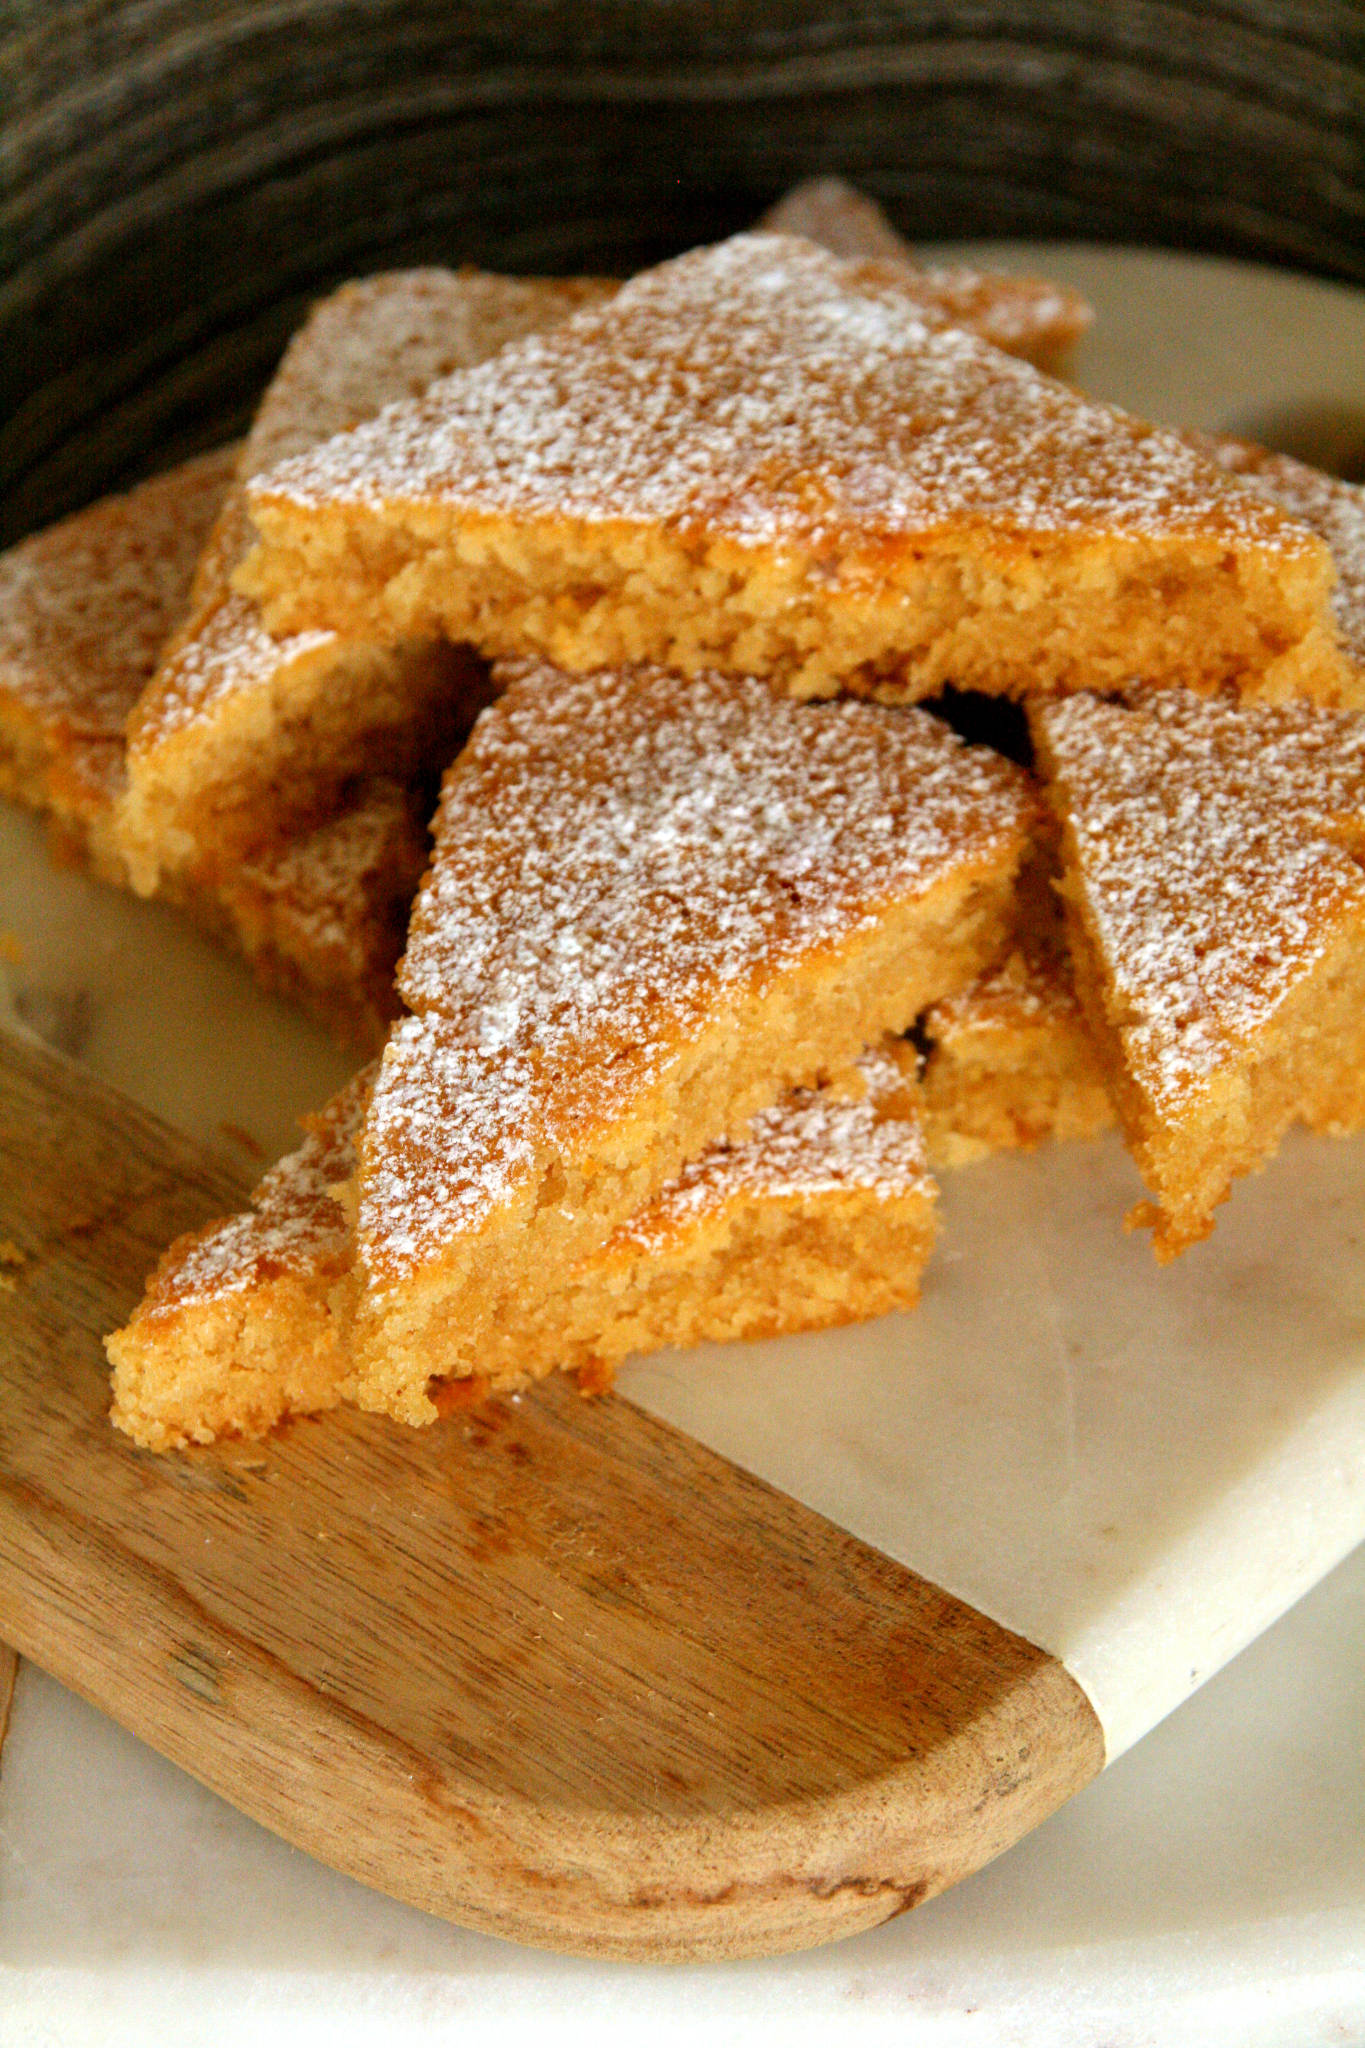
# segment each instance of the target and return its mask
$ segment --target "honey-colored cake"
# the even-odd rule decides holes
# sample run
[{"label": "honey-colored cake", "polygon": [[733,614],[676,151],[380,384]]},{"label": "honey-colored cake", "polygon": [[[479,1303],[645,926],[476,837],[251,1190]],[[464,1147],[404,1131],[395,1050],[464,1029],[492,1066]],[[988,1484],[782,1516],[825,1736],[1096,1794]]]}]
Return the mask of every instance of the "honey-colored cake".
[{"label": "honey-colored cake", "polygon": [[161,648],[187,607],[192,576],[233,472],[235,449],[212,452],[119,496],[110,497],[14,546],[0,558],[0,794],[49,814],[62,833],[65,849],[104,880],[126,885],[126,870],[112,835],[112,808],[124,780],[124,724],[154,669]]},{"label": "honey-colored cake", "polygon": [[1060,1141],[1091,1136],[1115,1121],[1101,1056],[1079,1001],[1049,874],[1038,873],[1022,893],[1020,921],[1008,953],[965,988],[932,1006],[920,1021],[919,1034],[927,1044],[922,1089],[926,1142],[932,1164],[942,1167],[965,1165],[1001,1150],[1031,1148],[1048,1138]]},{"label": "honey-colored cake", "polygon": [[212,1441],[223,1435],[261,1436],[286,1415],[315,1412],[339,1405],[347,1364],[346,1346],[330,1304],[351,1263],[349,1233],[335,1195],[353,1170],[354,1138],[369,1097],[373,1069],[366,1069],[305,1125],[305,1144],[273,1167],[255,1189],[249,1209],[178,1238],[163,1254],[128,1325],[105,1340],[113,1372],[112,1421],[141,1444],[156,1451]]},{"label": "honey-colored cake", "polygon": [[[274,640],[263,630],[254,604],[232,590],[228,579],[250,537],[239,481],[230,489],[197,571],[191,614],[167,649],[129,721],[127,790],[117,815],[120,843],[137,887],[149,894],[163,875],[227,862],[281,833],[323,821],[334,812],[348,783],[361,774],[409,780],[423,771],[439,772],[454,752],[483,675],[467,653],[429,638],[382,648],[315,632]],[[384,274],[346,286],[318,305],[289,346],[237,461],[237,479],[310,448],[458,367],[470,366],[613,289],[593,280],[531,280],[430,269]]]},{"label": "honey-colored cake", "polygon": [[173,901],[186,896],[204,923],[206,905],[221,906],[224,934],[243,952],[260,983],[299,1006],[343,1043],[369,1055],[381,1047],[399,1008],[393,974],[405,940],[409,911],[429,856],[426,801],[421,788],[375,777],[346,794],[333,818],[257,849],[223,871],[210,891],[178,880],[168,886]]},{"label": "honey-colored cake", "polygon": [[[231,474],[232,450],[201,457],[25,540],[0,558],[0,793],[48,816],[58,856],[119,887],[129,881],[111,822],[124,782],[124,724],[153,670],[158,651],[189,602],[191,577]],[[424,793],[370,776],[344,790],[336,816],[311,830],[277,835],[233,863],[169,877],[164,892],[208,931],[241,949],[264,986],[291,997],[344,1041],[373,1051],[396,1011],[393,972],[427,853]]]},{"label": "honey-colored cake", "polygon": [[[773,1335],[818,1328],[913,1305],[933,1241],[935,1188],[927,1169],[911,1083],[882,1052],[867,1055],[840,1085],[792,1095],[759,1117],[742,1142],[710,1149],[570,1273],[562,1291],[533,1298],[498,1331],[478,1383],[459,1383],[465,1393],[502,1393],[559,1368],[576,1369],[586,1392],[606,1384],[617,1361],[630,1354],[710,1340]],[[233,1434],[259,1437],[285,1416],[331,1408],[348,1397],[350,1350],[339,1284],[351,1270],[352,1241],[334,1190],[354,1172],[354,1149],[373,1075],[366,1071],[310,1123],[304,1146],[271,1170],[253,1196],[251,1210],[180,1239],[163,1257],[133,1318],[107,1345],[115,1368],[113,1420],[140,1443],[158,1451]],[[430,1389],[438,1413],[446,1390]]]},{"label": "honey-colored cake", "polygon": [[1249,443],[1225,437],[1190,436],[1209,451],[1221,465],[1315,531],[1330,548],[1338,575],[1332,602],[1346,658],[1365,672],[1365,488],[1324,472],[1288,456],[1277,454]]},{"label": "honey-colored cake", "polygon": [[254,480],[247,501],[262,538],[237,571],[238,586],[262,601],[271,631],[335,630],[380,641],[442,633],[494,655],[535,653],[577,672],[633,661],[770,676],[799,698],[850,688],[899,700],[926,696],[946,683],[1015,695],[1120,688],[1135,675],[1210,689],[1231,683],[1249,697],[1337,697],[1355,678],[1336,643],[1330,554],[1320,538],[1183,440],[1077,395],[945,320],[913,273],[901,264],[843,263],[798,239],[753,234],[673,260],[634,279],[613,298]]},{"label": "honey-colored cake", "polygon": [[[969,328],[993,345],[1033,363],[1038,368],[1056,375],[1065,367],[1074,347],[1093,323],[1093,311],[1079,293],[1051,281],[950,266],[917,266],[918,275],[938,294],[937,307],[953,325]],[[875,202],[838,177],[822,177],[798,184],[762,216],[757,226],[765,232],[801,237],[846,260],[875,259],[915,262],[914,254]]]},{"label": "honey-colored cake", "polygon": [[1001,948],[1012,907],[1012,883],[1036,813],[1029,778],[921,712],[856,704],[798,705],[756,681],[638,669],[575,678],[534,663],[512,673],[445,780],[431,868],[416,903],[399,985],[414,1014],[394,1028],[376,1083],[357,1174],[356,1398],[410,1422],[431,1419],[427,1380],[480,1373],[499,1326],[531,1298],[562,1288],[570,1269],[711,1143],[735,1138],[785,1091],[835,1071],[977,972]]},{"label": "honey-colored cake", "polygon": [[1306,705],[1249,706],[1172,689],[1109,702],[1084,695],[1035,707],[1031,723],[1061,829],[1067,922],[1078,989],[1105,1064],[1107,1082],[1133,1156],[1154,1199],[1136,1218],[1153,1226],[1156,1255],[1164,1261],[1206,1235],[1235,1177],[1263,1164],[1293,1121],[1333,1133],[1357,1128],[1365,1111],[1365,716]]}]

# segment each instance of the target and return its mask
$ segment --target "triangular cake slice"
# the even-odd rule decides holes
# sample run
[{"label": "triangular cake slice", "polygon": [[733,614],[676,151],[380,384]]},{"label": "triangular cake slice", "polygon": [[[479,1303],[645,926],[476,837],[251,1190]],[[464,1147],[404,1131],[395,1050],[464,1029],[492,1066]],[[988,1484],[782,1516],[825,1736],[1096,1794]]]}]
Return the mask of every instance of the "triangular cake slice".
[{"label": "triangular cake slice", "polygon": [[[927,1170],[912,1082],[888,1052],[868,1053],[839,1085],[794,1093],[758,1117],[743,1141],[709,1150],[570,1273],[562,1291],[532,1298],[498,1333],[478,1379],[430,1388],[432,1405],[515,1389],[556,1369],[575,1369],[585,1391],[598,1391],[626,1355],[713,1340],[769,1336],[825,1327],[913,1305],[933,1242],[936,1189]],[[335,1191],[355,1170],[354,1150],[374,1074],[367,1070],[309,1123],[305,1144],[267,1174],[247,1211],[178,1240],[164,1256],[131,1323],[108,1342],[115,1371],[113,1421],[142,1444],[158,1451],[232,1435],[259,1437],[286,1416],[333,1408],[347,1398],[351,1353],[337,1290],[352,1266],[352,1239]]]},{"label": "triangular cake slice", "polygon": [[673,260],[635,278],[614,298],[255,480],[247,501],[262,538],[237,573],[275,632],[328,628],[381,641],[442,633],[494,655],[536,653],[576,671],[638,660],[769,676],[800,698],[851,688],[894,698],[922,698],[947,683],[1012,694],[1119,688],[1135,675],[1210,689],[1231,682],[1249,696],[1335,698],[1353,674],[1340,656],[1330,605],[1331,559],[1321,539],[1179,438],[1085,399],[943,319],[912,272],[897,264],[846,264],[795,238],[753,234]]},{"label": "triangular cake slice", "polygon": [[[1066,286],[1030,276],[983,272],[960,266],[916,265],[919,277],[939,294],[938,309],[951,324],[972,330],[990,343],[1054,375],[1064,367],[1075,346],[1093,323],[1093,311],[1080,294]],[[916,262],[912,251],[876,202],[838,176],[808,179],[790,190],[757,223],[761,231],[806,239],[844,260],[874,259]]]},{"label": "triangular cake slice", "polygon": [[1357,1128],[1365,1112],[1365,716],[1310,706],[1246,706],[1170,688],[1118,703],[1082,695],[1034,710],[1038,757],[1063,831],[1064,899],[1079,991],[1105,1060],[1109,1086],[1131,1150],[1154,1198],[1137,1219],[1153,1224],[1157,1257],[1167,1259],[1207,1234],[1235,1176],[1261,1166],[1296,1119],[1325,1132]]},{"label": "triangular cake slice", "polygon": [[453,370],[481,362],[511,341],[552,325],[614,287],[591,280],[532,280],[427,269],[383,274],[343,287],[318,305],[287,349],[238,458],[236,478],[208,541],[195,579],[193,607],[132,714],[128,735],[128,787],[117,814],[119,839],[137,888],[149,894],[163,874],[230,866],[243,851],[331,816],[355,777],[380,775],[407,781],[423,770],[438,772],[453,754],[481,674],[467,654],[428,638],[383,648],[315,632],[274,640],[263,629],[255,605],[231,589],[229,577],[251,536],[239,480],[311,447]]},{"label": "triangular cake slice", "polygon": [[[47,816],[58,856],[119,887],[129,885],[112,820],[125,780],[124,724],[154,668],[158,652],[190,601],[191,576],[229,483],[234,457],[230,449],[200,457],[32,536],[0,557],[0,793]],[[306,831],[279,834],[230,865],[168,877],[163,893],[206,930],[243,951],[259,982],[299,1003],[338,1038],[373,1052],[396,1012],[393,973],[428,850],[426,823],[434,793],[369,776],[344,790],[334,817]]]},{"label": "triangular cake slice", "polygon": [[427,1380],[479,1373],[499,1325],[534,1295],[561,1286],[568,1271],[710,1143],[736,1136],[785,1090],[837,1070],[985,965],[1001,946],[1035,807],[1028,777],[917,710],[792,703],[756,681],[640,668],[573,677],[534,663],[500,678],[507,685],[446,777],[431,868],[414,909],[400,987],[415,1014],[395,1028],[383,1060],[361,1149],[357,1189],[357,1398],[410,1422],[431,1418]]}]

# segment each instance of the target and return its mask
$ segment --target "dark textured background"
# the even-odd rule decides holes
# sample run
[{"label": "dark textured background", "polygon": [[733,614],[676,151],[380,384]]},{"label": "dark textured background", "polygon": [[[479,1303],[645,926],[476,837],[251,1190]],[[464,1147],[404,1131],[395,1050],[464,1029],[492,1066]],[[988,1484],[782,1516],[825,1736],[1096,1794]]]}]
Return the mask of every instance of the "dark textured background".
[{"label": "dark textured background", "polygon": [[0,0],[0,540],[180,453],[236,431],[307,299],[344,276],[400,262],[469,260],[521,271],[619,270],[745,224],[798,177],[838,170],[873,193],[912,239],[1015,233],[1215,249],[1365,281],[1365,12],[1340,0],[1301,4],[956,4],[653,0],[588,6],[525,0]]}]

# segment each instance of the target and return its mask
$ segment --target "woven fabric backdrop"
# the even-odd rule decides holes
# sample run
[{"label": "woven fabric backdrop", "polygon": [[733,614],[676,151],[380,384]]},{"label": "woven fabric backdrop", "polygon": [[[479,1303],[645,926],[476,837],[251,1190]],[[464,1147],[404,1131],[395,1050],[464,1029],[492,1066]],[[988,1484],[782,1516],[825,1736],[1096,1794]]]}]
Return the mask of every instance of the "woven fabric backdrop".
[{"label": "woven fabric backdrop", "polygon": [[1156,243],[1229,252],[1365,281],[1365,16],[1355,3],[1073,5],[1073,0],[819,5],[810,0],[606,0],[65,0],[0,0],[0,541],[239,426],[308,299],[346,275],[412,261],[471,261],[516,271],[620,271],[744,224],[798,177],[838,170],[875,195],[912,239],[1012,234]]}]

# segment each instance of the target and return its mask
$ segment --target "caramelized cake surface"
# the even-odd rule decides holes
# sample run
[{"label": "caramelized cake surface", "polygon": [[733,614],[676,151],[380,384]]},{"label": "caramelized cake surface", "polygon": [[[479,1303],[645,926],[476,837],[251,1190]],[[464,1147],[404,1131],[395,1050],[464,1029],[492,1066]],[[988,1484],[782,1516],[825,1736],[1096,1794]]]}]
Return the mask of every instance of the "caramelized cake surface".
[{"label": "caramelized cake surface", "polygon": [[1080,992],[1105,1057],[1110,1087],[1131,1148],[1153,1194],[1157,1254],[1168,1257],[1205,1234],[1234,1177],[1264,1162],[1294,1119],[1328,1131],[1355,1128],[1365,1107],[1365,717],[1306,705],[1248,706],[1169,689],[1122,704],[1083,696],[1035,710],[1034,731],[1061,827],[1068,922]]},{"label": "caramelized cake surface", "polygon": [[[616,1361],[631,1353],[718,1339],[789,1333],[912,1306],[933,1241],[935,1188],[926,1165],[913,1088],[887,1053],[873,1053],[830,1088],[795,1092],[758,1117],[739,1143],[709,1150],[570,1273],[561,1292],[526,1298],[524,1312],[499,1329],[482,1377],[490,1392],[506,1391],[555,1369],[577,1369],[587,1389],[605,1383]],[[265,1177],[247,1210],[179,1240],[164,1256],[131,1323],[111,1340],[115,1423],[148,1448],[167,1449],[231,1434],[258,1437],[288,1414],[315,1412],[346,1400],[352,1360],[337,1284],[350,1270],[354,1247],[337,1191],[355,1170],[355,1148],[373,1079],[371,1068],[308,1122],[306,1142]]]},{"label": "caramelized cake surface", "polygon": [[965,745],[929,714],[854,704],[799,706],[757,682],[644,669],[573,678],[534,664],[513,672],[445,781],[432,866],[415,908],[400,986],[415,1014],[395,1027],[376,1085],[358,1173],[361,1395],[412,1421],[426,1419],[425,1378],[477,1370],[481,1346],[510,1301],[550,1285],[710,1143],[735,1136],[778,1095],[848,1062],[977,971],[1000,949],[1034,812],[1029,780],[1011,765]]},{"label": "caramelized cake surface", "polygon": [[799,697],[850,687],[897,698],[925,696],[947,682],[1013,694],[1121,687],[1135,674],[1212,688],[1231,681],[1248,695],[1333,697],[1351,684],[1330,608],[1331,558],[1320,537],[1178,437],[1080,397],[946,321],[912,271],[893,263],[842,263],[796,238],[751,235],[659,265],[598,306],[253,481],[247,500],[262,537],[237,574],[277,632],[329,628],[384,640],[440,632],[494,655],[537,653],[577,671],[651,658],[682,670],[769,674]]}]

